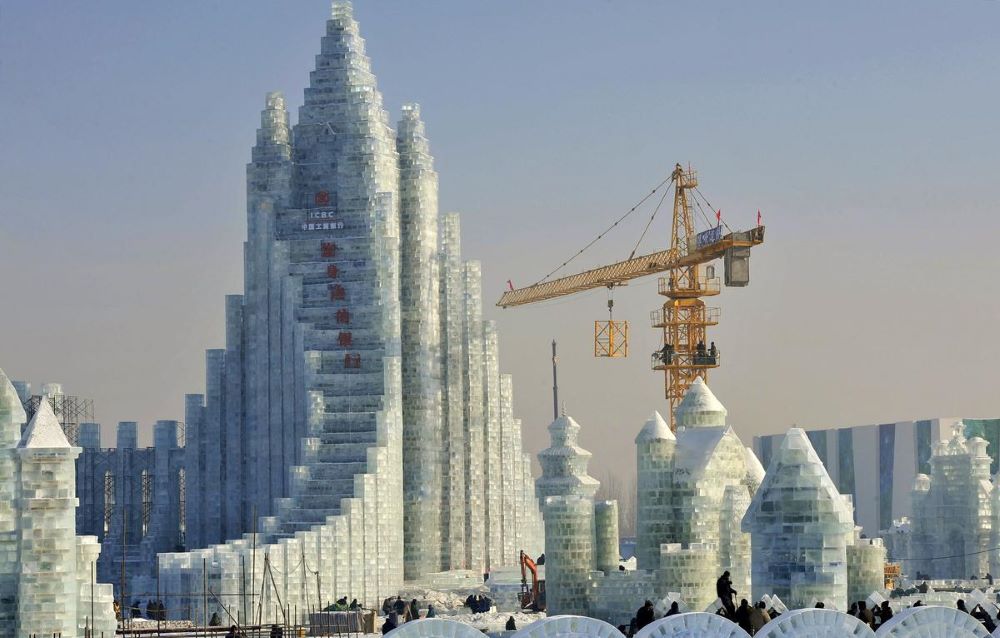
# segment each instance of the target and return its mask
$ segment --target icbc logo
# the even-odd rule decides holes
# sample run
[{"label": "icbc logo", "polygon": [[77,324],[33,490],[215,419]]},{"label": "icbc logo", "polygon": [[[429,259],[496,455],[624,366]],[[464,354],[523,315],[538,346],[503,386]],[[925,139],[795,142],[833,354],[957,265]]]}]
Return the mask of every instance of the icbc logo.
[{"label": "icbc logo", "polygon": [[328,192],[324,190],[325,191],[320,191],[315,194],[315,204],[320,206],[324,205],[328,205],[330,202],[330,197]]}]

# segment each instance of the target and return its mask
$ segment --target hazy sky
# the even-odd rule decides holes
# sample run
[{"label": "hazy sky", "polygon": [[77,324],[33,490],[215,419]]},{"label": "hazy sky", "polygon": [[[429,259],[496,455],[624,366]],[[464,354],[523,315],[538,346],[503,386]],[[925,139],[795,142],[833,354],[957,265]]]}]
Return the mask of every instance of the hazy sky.
[{"label": "hazy sky", "polygon": [[[551,411],[549,341],[560,340],[560,388],[569,413],[583,424],[582,445],[594,452],[593,475],[634,469],[633,438],[650,411],[665,408],[662,375],[648,371],[648,354],[659,343],[647,314],[661,303],[651,278],[616,293],[616,311],[632,325],[632,358],[613,361],[592,358],[593,320],[606,317],[604,290],[536,307],[500,311],[493,306],[507,279],[529,284],[574,252],[683,161],[700,169],[701,189],[734,227],[752,225],[759,207],[767,225],[767,242],[753,252],[751,286],[722,292],[722,324],[711,333],[725,361],[709,380],[744,440],[791,426],[832,427],[936,416],[1000,416],[997,369],[999,199],[1000,3],[989,1],[784,2],[361,1],[354,5],[393,122],[406,101],[420,101],[441,181],[441,211],[462,211],[464,255],[483,261],[486,316],[499,320],[503,370],[514,373],[516,406],[529,450],[545,447]],[[284,90],[295,115],[328,15],[328,1],[2,2],[0,13],[0,366],[16,379],[62,382],[68,392],[95,398],[107,445],[117,420],[140,420],[147,432],[155,418],[183,418],[183,393],[204,391],[204,349],[223,346],[223,295],[241,291],[245,215],[244,172],[266,91]],[[646,220],[636,218],[580,261],[582,268],[626,257]],[[663,214],[643,243],[650,250],[665,246],[668,215]]]}]

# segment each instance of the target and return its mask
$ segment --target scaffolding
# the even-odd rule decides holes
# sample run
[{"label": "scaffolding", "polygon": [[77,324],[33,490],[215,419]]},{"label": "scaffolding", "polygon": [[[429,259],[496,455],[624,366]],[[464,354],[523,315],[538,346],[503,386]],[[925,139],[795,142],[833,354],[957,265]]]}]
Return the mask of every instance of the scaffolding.
[{"label": "scaffolding", "polygon": [[[62,427],[64,434],[71,445],[77,446],[79,442],[79,424],[94,421],[94,400],[70,395],[57,394],[47,397],[55,415]],[[43,395],[33,395],[27,401],[24,406],[29,421],[34,415],[43,399]]]}]

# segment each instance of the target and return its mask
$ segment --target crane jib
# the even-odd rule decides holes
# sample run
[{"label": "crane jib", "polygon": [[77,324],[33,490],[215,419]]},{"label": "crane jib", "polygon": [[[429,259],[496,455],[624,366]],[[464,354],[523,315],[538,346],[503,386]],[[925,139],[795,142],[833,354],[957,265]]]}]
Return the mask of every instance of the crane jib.
[{"label": "crane jib", "polygon": [[622,283],[675,268],[685,267],[703,263],[723,257],[727,249],[733,247],[751,247],[763,242],[765,226],[759,226],[747,231],[737,231],[728,234],[707,245],[699,246],[697,237],[690,243],[695,244],[687,255],[678,255],[669,250],[657,252],[589,270],[550,281],[508,291],[504,293],[496,305],[503,308],[533,303],[588,290]]}]

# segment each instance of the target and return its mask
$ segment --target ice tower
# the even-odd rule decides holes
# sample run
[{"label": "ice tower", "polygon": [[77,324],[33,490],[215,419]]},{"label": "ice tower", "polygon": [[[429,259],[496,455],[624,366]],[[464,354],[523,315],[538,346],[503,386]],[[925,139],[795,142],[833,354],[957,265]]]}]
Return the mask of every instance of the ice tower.
[{"label": "ice tower", "polygon": [[536,490],[543,504],[546,544],[546,592],[547,612],[551,615],[569,614],[588,615],[590,607],[590,572],[596,568],[595,539],[595,504],[593,498],[600,483],[588,475],[587,468],[592,454],[578,446],[579,424],[569,416],[563,414],[548,426],[552,445],[538,454],[543,476],[536,481]]},{"label": "ice tower", "polygon": [[[514,418],[509,378],[499,372],[499,338],[494,325],[483,320],[479,263],[461,259],[458,215],[438,216],[438,180],[418,104],[406,104],[396,130],[391,127],[349,3],[335,2],[295,126],[291,126],[282,95],[268,93],[247,173],[248,238],[245,247],[245,292],[226,298],[226,347],[206,353],[206,390],[186,398],[187,545],[194,553],[160,553],[160,574],[175,590],[192,592],[187,608],[196,619],[205,611],[195,593],[200,572],[226,592],[246,591],[265,565],[277,575],[284,602],[305,611],[317,596],[334,600],[347,593],[370,606],[398,592],[404,580],[452,569],[484,570],[517,562],[517,550],[541,551],[541,520],[528,458],[521,448],[520,422]],[[304,563],[321,581],[287,568]],[[241,561],[256,567],[257,573],[240,576]]]},{"label": "ice tower", "polygon": [[713,578],[702,579],[703,574],[730,570],[736,590],[746,591],[749,586],[749,537],[740,528],[739,523],[759,482],[756,460],[726,421],[727,410],[701,379],[695,379],[675,411],[677,434],[671,433],[664,419],[656,413],[646,422],[636,439],[637,452],[638,522],[637,556],[640,569],[663,570],[662,578],[665,585],[684,592],[687,601],[696,608],[706,606],[714,597]]},{"label": "ice tower", "polygon": [[27,420],[20,397],[7,377],[0,369],[0,636],[15,636],[19,563],[18,542],[18,518],[15,502],[17,487],[17,462],[15,450],[19,442],[21,426]]}]

